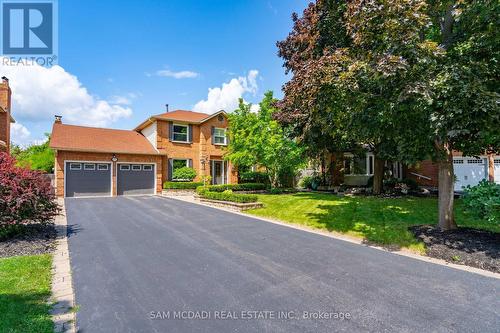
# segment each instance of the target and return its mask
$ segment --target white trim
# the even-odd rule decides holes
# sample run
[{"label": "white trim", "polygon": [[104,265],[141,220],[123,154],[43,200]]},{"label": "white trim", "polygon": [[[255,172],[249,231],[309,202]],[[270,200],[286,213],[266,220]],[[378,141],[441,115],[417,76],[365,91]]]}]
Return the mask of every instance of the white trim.
[{"label": "white trim", "polygon": [[[82,163],[80,163],[70,162],[70,169],[72,171],[82,170]],[[74,163],[74,164],[78,164],[78,168],[73,168],[71,165],[72,164]]]},{"label": "white trim", "polygon": [[[172,142],[185,143],[192,143],[189,141],[190,133],[190,128],[189,124],[172,123]],[[176,133],[174,129],[175,126],[179,126],[186,127],[187,131],[186,132],[186,141],[176,140],[174,139]],[[179,134],[184,134],[182,133],[176,132]]]},{"label": "white trim", "polygon": [[[215,127],[214,128],[214,137],[213,139],[214,145],[221,146],[227,146],[227,128]],[[215,135],[216,130],[222,130],[224,131],[224,135],[223,136],[217,135]],[[217,136],[218,138],[223,137],[224,139],[224,143],[217,143],[216,140]]]},{"label": "white trim", "polygon": [[[123,161],[119,161],[121,162],[116,162],[117,168],[119,164],[138,164],[145,165],[143,164],[153,165],[154,187],[154,193],[149,195],[158,195],[157,194],[157,187],[158,183],[157,176],[157,163],[155,162],[135,162]],[[116,183],[116,188],[118,191],[118,174],[117,172]],[[149,194],[140,194],[136,195],[126,195],[129,196],[142,196],[147,195]],[[117,195],[115,196],[118,196],[118,192]]]},{"label": "white trim", "polygon": [[[142,167],[143,171],[151,171],[155,169],[154,168],[152,164],[143,164]],[[148,169],[146,170],[145,167],[151,167],[151,169]]]},{"label": "white trim", "polygon": [[[107,164],[103,163],[97,163],[97,171],[108,171],[109,169],[109,164],[105,163]],[[104,166],[107,168],[103,169],[99,168],[102,166]]]},{"label": "white trim", "polygon": [[[344,170],[344,177],[347,176],[347,177],[352,176],[373,176],[373,174],[375,173],[370,173],[370,158],[368,157],[372,156],[373,164],[372,172],[373,171],[374,172],[374,154],[370,152],[366,152],[365,155],[365,161],[366,173],[364,174],[354,174],[346,173]],[[344,157],[353,158],[359,158],[360,156],[352,154],[353,153],[344,153]],[[345,169],[345,165],[344,163],[344,167]]]},{"label": "white trim", "polygon": [[[142,171],[142,165],[140,164],[132,164],[131,167],[131,169],[129,170],[134,171]],[[138,169],[134,169],[134,167],[139,167]]]},{"label": "white trim", "polygon": [[[103,163],[112,164],[114,163],[111,161],[103,161],[99,160],[95,161],[81,160],[63,160],[64,168],[64,172],[63,176],[64,180],[63,197],[66,198],[66,191],[67,167],[68,163],[100,163],[105,164]],[[113,197],[113,176],[114,172],[113,168],[111,168],[110,173],[110,185],[111,185],[109,197]],[[81,197],[75,197],[78,198],[83,198]],[[57,179],[57,174],[55,176]],[[93,196],[91,197],[95,197],[97,196]]]},{"label": "white trim", "polygon": [[[121,167],[120,165],[119,171],[130,171],[131,167],[130,165],[122,165]],[[119,164],[123,164],[125,163],[121,163]],[[126,166],[128,168],[125,168]],[[123,166],[124,168],[122,168]]]},{"label": "white trim", "polygon": [[225,160],[215,159],[211,159],[211,173],[210,171],[212,178],[212,185],[215,180],[215,163],[213,162],[222,162],[222,168],[221,166],[222,176],[222,184],[218,184],[216,185],[229,184],[228,179],[225,178],[226,175],[225,168],[226,161]]},{"label": "white trim", "polygon": [[96,169],[96,163],[83,163],[83,170],[86,171],[95,171]]}]

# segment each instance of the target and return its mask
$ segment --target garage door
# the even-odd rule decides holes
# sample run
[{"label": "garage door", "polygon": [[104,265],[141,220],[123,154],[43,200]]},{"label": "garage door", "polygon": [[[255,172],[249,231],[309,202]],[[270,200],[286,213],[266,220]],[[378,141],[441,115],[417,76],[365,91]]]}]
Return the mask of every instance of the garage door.
[{"label": "garage door", "polygon": [[462,191],[465,186],[469,185],[473,186],[478,184],[481,180],[486,179],[487,175],[487,167],[486,158],[463,157],[465,158],[454,158],[454,171],[456,178],[455,187],[455,191]]},{"label": "garage door", "polygon": [[500,184],[500,159],[494,159],[494,179],[495,183]]},{"label": "garage door", "polygon": [[68,197],[104,196],[111,196],[111,163],[83,162],[66,162],[65,169],[65,196]]},{"label": "garage door", "polygon": [[153,164],[127,164],[119,163],[117,169],[117,195],[130,195],[153,194],[155,193],[155,173]]}]

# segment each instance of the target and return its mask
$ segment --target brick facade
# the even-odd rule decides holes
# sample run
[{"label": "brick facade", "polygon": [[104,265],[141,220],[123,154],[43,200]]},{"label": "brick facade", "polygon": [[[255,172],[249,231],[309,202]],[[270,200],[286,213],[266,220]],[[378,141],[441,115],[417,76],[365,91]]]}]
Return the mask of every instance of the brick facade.
[{"label": "brick facade", "polygon": [[[210,164],[210,160],[223,160],[225,146],[221,145],[215,145],[211,143],[211,131],[212,127],[223,128],[228,128],[228,119],[224,115],[220,121],[217,116],[201,124],[192,124],[192,143],[185,143],[173,142],[169,140],[169,121],[161,120],[157,120],[157,148],[160,154],[164,155],[163,161],[165,166],[163,170],[162,180],[166,181],[168,177],[168,159],[191,159],[193,163],[193,167],[198,175],[195,180],[199,181],[203,175],[211,175]],[[229,183],[238,183],[237,171],[232,166],[228,161],[228,179]],[[173,123],[184,123],[179,121]],[[202,161],[205,161],[204,166]]]},{"label": "brick facade", "polygon": [[11,109],[11,90],[7,79],[2,79],[2,82],[0,84],[0,106],[2,110],[0,110],[0,141],[3,141],[6,145],[0,144],[0,151],[9,151],[10,147],[10,131],[11,117],[10,113]]},{"label": "brick facade", "polygon": [[55,180],[56,188],[56,195],[61,197],[64,196],[64,161],[99,161],[112,163],[112,193],[116,197],[117,189],[116,174],[118,162],[156,163],[156,193],[161,195],[162,187],[162,170],[163,168],[161,156],[155,155],[115,154],[118,160],[115,162],[110,161],[114,154],[108,153],[74,152],[72,151],[56,151],[55,162],[55,172],[56,176]]}]

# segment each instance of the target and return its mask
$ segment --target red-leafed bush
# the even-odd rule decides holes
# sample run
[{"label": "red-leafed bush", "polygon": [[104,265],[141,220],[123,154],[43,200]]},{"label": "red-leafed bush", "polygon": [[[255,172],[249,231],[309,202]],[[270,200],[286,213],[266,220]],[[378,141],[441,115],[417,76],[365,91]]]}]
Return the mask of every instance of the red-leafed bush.
[{"label": "red-leafed bush", "polygon": [[55,196],[52,192],[50,180],[40,172],[15,166],[15,161],[12,157],[5,153],[0,153],[0,237],[4,229],[14,226],[34,223],[39,224],[44,224],[53,223],[53,219],[59,212],[59,208]]}]

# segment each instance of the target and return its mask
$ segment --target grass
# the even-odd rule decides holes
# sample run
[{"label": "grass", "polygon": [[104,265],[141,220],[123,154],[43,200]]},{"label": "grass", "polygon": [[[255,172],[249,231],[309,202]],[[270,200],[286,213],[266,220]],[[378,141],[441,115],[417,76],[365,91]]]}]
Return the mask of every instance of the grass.
[{"label": "grass", "polygon": [[52,257],[49,255],[37,255],[33,256],[23,256],[0,259],[0,332],[7,332],[11,333],[18,332],[35,332],[40,333],[53,332],[53,323],[49,314],[50,306],[47,301],[51,294],[51,267]]},{"label": "grass", "polygon": [[[289,195],[258,195],[259,201],[263,203],[265,207],[246,211],[254,215],[276,219],[287,222],[324,230],[333,231],[367,240],[385,246],[395,246],[412,250],[421,253],[425,252],[424,244],[416,239],[407,228],[412,225],[435,224],[438,218],[437,203],[437,198],[386,198],[351,196],[341,197],[329,194],[309,193],[298,193]],[[467,215],[463,212],[461,200],[456,200],[455,211],[457,222],[459,226],[483,229],[500,232],[500,227],[492,225],[486,222]]]}]

